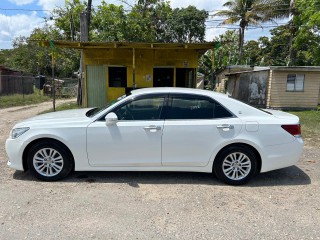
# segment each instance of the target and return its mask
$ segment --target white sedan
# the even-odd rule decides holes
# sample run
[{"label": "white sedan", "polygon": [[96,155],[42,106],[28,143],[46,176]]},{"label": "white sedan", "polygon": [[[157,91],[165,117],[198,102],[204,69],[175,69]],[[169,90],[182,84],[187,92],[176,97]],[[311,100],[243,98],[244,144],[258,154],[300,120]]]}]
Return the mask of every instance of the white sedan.
[{"label": "white sedan", "polygon": [[245,183],[257,173],[269,171],[294,165],[299,159],[302,153],[303,145],[298,117],[281,111],[269,110],[260,110],[231,98],[226,95],[204,90],[176,88],[151,88],[135,90],[129,95],[121,97],[110,106],[100,109],[95,108],[91,109],[70,110],[40,115],[26,120],[15,125],[6,143],[6,151],[9,157],[8,165],[17,170],[28,170],[38,178],[47,181],[54,181],[64,178],[72,171],[174,171],[197,172],[213,172],[218,178],[226,183],[236,185]]}]

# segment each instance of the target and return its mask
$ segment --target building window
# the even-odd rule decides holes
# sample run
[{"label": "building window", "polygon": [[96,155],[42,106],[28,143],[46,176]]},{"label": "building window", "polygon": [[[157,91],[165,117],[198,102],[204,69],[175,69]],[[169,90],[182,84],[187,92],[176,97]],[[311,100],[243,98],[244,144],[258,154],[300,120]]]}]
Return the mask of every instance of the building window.
[{"label": "building window", "polygon": [[127,87],[127,68],[125,67],[109,67],[108,70],[109,83],[109,87],[120,87],[124,88]]},{"label": "building window", "polygon": [[304,91],[304,83],[305,75],[299,74],[288,74],[287,79],[287,91]]}]

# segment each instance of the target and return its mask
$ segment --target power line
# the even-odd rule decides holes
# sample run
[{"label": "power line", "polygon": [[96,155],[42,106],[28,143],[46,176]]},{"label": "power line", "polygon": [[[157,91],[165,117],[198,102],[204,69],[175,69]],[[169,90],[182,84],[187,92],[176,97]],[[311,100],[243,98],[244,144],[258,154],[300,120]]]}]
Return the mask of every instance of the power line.
[{"label": "power line", "polygon": [[28,11],[33,12],[31,11],[40,12],[51,12],[51,10],[39,9],[32,9],[16,8],[0,8],[0,10],[7,11]]}]

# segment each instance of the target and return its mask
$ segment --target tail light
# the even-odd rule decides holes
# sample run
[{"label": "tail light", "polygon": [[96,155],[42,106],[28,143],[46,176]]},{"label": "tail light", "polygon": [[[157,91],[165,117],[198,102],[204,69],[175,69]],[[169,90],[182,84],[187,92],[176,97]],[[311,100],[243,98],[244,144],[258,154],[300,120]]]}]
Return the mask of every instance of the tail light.
[{"label": "tail light", "polygon": [[301,128],[300,124],[296,124],[294,125],[281,125],[281,127],[289,133],[294,136],[300,136],[301,134]]}]

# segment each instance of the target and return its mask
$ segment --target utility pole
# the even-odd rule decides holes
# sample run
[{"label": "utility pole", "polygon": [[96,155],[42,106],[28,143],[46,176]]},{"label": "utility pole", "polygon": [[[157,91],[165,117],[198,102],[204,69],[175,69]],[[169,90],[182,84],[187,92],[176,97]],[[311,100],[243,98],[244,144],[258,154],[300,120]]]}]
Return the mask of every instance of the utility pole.
[{"label": "utility pole", "polygon": [[[88,4],[86,10],[80,14],[80,42],[88,42],[89,40],[89,29],[91,18],[91,10],[92,0],[88,0]],[[78,106],[83,104],[84,94],[84,75],[83,54],[83,50],[81,50],[80,67],[79,72],[80,70],[80,73],[78,79],[78,89],[77,102]]]}]

